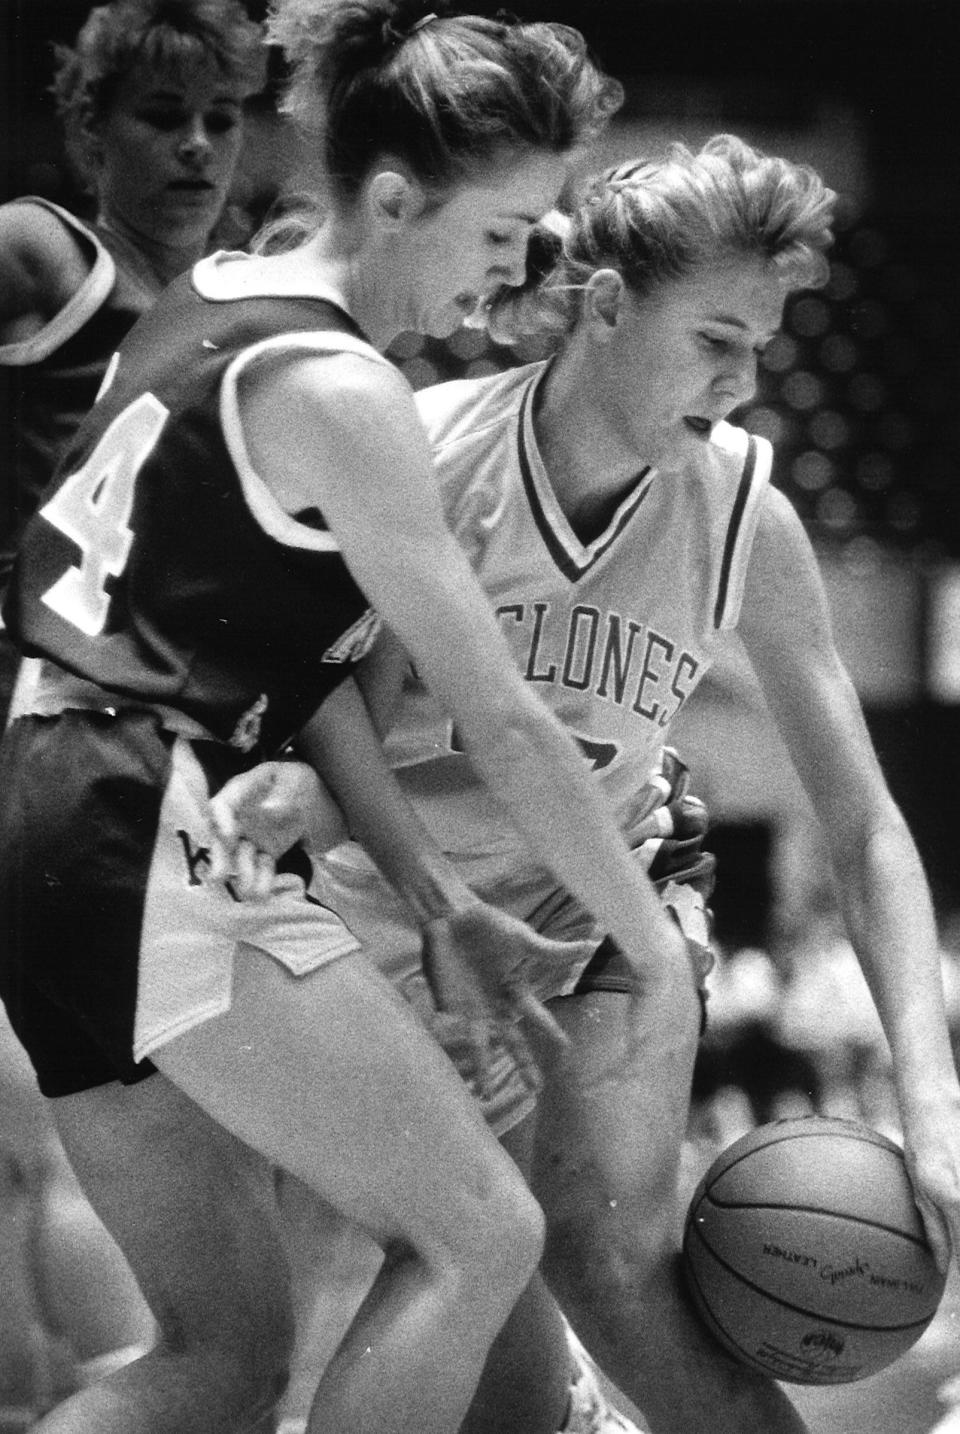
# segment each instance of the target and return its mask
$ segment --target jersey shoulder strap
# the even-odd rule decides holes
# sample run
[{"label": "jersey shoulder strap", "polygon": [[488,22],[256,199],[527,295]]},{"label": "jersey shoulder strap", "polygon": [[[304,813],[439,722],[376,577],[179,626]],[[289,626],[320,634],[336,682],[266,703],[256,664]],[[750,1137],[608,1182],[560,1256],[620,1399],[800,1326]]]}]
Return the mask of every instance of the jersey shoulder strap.
[{"label": "jersey shoulder strap", "polygon": [[713,616],[714,626],[717,631],[735,627],[739,617],[747,571],[762,495],[771,478],[773,450],[768,440],[722,421],[714,427],[710,442],[730,479],[729,502]]},{"label": "jersey shoulder strap", "polygon": [[28,367],[44,361],[84,327],[103,304],[112,290],[116,277],[116,267],[112,257],[92,229],[64,208],[41,197],[27,196],[11,202],[41,208],[59,220],[62,224],[90,255],[90,269],[87,277],[67,303],[37,333],[17,342],[0,346],[0,365],[15,367]]}]

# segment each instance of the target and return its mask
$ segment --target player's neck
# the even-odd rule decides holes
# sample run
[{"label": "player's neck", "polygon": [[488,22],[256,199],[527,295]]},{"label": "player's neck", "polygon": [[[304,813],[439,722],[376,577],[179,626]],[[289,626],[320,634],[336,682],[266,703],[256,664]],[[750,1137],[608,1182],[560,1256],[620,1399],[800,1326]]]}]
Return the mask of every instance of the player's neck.
[{"label": "player's neck", "polygon": [[130,268],[141,274],[144,280],[161,288],[193,266],[205,253],[205,244],[198,242],[179,244],[159,241],[135,230],[121,219],[101,212],[97,219],[97,226],[112,236],[122,247]]},{"label": "player's neck", "polygon": [[579,367],[565,362],[561,354],[539,387],[533,420],[537,443],[551,486],[564,515],[582,538],[601,531],[618,504],[648,466],[623,434],[611,422],[600,394],[594,393]]}]

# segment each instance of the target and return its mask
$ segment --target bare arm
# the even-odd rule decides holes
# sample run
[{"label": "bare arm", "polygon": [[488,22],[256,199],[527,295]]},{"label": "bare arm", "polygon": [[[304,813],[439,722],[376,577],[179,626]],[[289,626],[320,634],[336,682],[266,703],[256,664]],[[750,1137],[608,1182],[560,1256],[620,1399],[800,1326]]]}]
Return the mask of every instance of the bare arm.
[{"label": "bare arm", "polygon": [[516,1023],[525,1018],[555,1049],[565,1045],[564,1034],[526,982],[527,964],[570,955],[565,944],[540,935],[520,919],[480,901],[424,828],[388,765],[362,695],[351,678],[336,688],[297,738],[296,747],[307,762],[268,761],[228,781],[210,803],[213,827],[212,872],[218,880],[230,875],[243,899],[263,899],[272,889],[276,858],[300,839],[319,853],[346,838],[341,812],[353,837],[361,841],[406,901],[422,930],[424,970],[439,1010],[460,1017],[482,1085],[488,1075],[491,1021],[495,1023],[522,1070],[533,1074],[535,1059]]},{"label": "bare arm", "polygon": [[404,679],[410,667],[409,655],[390,630],[386,625],[381,630],[374,647],[354,672],[378,736],[384,738],[397,717],[402,701]]},{"label": "bare arm", "polygon": [[322,508],[356,579],[412,656],[423,679],[456,720],[465,746],[481,777],[504,804],[538,856],[616,938],[644,980],[654,980],[665,956],[683,960],[682,940],[662,912],[651,884],[636,867],[573,742],[523,683],[470,566],[443,522],[428,447],[407,390],[399,377],[363,359],[299,361],[294,370],[261,374],[243,395],[244,429],[256,469],[288,507],[308,497]]},{"label": "bare arm", "polygon": [[35,205],[10,204],[0,207],[0,344],[9,344],[32,337],[65,306],[87,277],[91,266],[73,236],[55,216]]},{"label": "bare arm", "polygon": [[344,811],[351,835],[367,849],[382,871],[406,900],[420,924],[477,903],[477,898],[442,853],[413,810],[389,766],[363,698],[353,680],[340,684],[298,736],[295,749],[319,772]]},{"label": "bare arm", "polygon": [[[939,948],[931,898],[916,847],[883,777],[854,690],[835,648],[824,589],[810,544],[788,501],[771,489],[761,519],[752,557],[739,630],[773,715],[826,836],[838,881],[839,897],[851,941],[863,967],[891,1047],[908,1155],[930,1231],[936,1236],[939,1223],[930,1206],[937,1206],[960,1251],[960,1091],[952,1058],[944,1007]],[[939,1251],[946,1255],[940,1226]]]}]

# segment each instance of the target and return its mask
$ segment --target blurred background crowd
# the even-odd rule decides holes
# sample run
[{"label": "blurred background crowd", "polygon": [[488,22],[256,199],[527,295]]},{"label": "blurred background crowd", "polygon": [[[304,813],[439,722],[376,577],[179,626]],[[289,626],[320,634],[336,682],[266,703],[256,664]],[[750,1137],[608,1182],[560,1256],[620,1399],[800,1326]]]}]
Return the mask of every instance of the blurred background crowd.
[{"label": "blurred background crowd", "polygon": [[[956,814],[960,785],[960,286],[957,282],[960,152],[956,89],[960,18],[953,0],[523,0],[524,16],[568,20],[583,29],[602,62],[626,83],[628,101],[595,161],[660,151],[674,137],[695,146],[712,132],[731,130],[759,147],[812,163],[844,198],[830,284],[824,290],[789,301],[784,331],[763,356],[759,393],[740,421],[776,445],[776,478],[807,524],[823,564],[841,651],[857,687],[889,782],[911,825],[933,885],[942,938],[945,986],[956,1048],[960,1052],[960,874]],[[710,1028],[697,1066],[689,1168],[760,1121],[810,1112],[859,1118],[896,1137],[897,1117],[885,1043],[840,924],[829,873],[801,788],[757,702],[742,716],[752,678],[733,646],[685,714],[674,737],[711,812],[720,873],[714,915],[720,958],[710,1000]],[[5,159],[0,200],[36,193],[83,214],[85,201],[66,163],[50,97],[53,42],[70,42],[88,11],[87,0],[2,0]],[[918,1434],[936,1418],[936,1387],[960,1368],[959,1302],[953,1289],[915,1367],[930,1378],[899,1372],[876,1399],[866,1390],[841,1394],[829,1427]],[[296,185],[304,157],[275,115],[270,87],[252,104],[246,149],[221,237],[222,248],[242,244],[281,191]],[[480,331],[464,330],[446,342],[404,336],[392,352],[416,388],[449,377],[487,374],[538,353],[495,348]],[[262,17],[261,0],[247,0],[251,16]]]}]

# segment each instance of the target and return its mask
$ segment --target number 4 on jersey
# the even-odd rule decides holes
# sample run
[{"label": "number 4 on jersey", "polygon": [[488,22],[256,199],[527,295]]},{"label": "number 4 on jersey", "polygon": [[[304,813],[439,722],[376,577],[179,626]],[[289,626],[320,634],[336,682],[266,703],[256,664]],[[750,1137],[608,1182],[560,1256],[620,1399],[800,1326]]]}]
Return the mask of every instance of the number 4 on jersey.
[{"label": "number 4 on jersey", "polygon": [[129,526],[137,474],[157,442],[169,412],[151,393],[143,394],[119,414],[109,427],[84,465],[66,479],[39,513],[80,548],[80,559],[43,596],[44,604],[85,634],[93,637],[104,631],[111,599],[105,588],[108,577],[121,575],[126,565],[134,535]]}]

